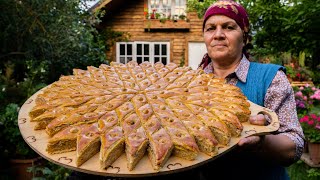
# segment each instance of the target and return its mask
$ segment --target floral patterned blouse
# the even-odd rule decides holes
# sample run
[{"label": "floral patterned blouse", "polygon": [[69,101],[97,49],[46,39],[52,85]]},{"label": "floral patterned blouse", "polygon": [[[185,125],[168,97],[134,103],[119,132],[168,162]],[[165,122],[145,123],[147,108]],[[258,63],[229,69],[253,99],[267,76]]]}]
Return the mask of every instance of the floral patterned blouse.
[{"label": "floral patterned blouse", "polygon": [[[304,136],[303,131],[298,120],[296,109],[296,105],[294,97],[294,93],[292,88],[284,72],[280,70],[275,76],[265,96],[264,107],[268,108],[274,111],[278,116],[280,123],[280,129],[275,133],[280,133],[287,136],[292,140],[293,140],[296,146],[295,160],[299,159],[302,154],[304,146]],[[247,75],[249,68],[250,63],[248,59],[244,55],[234,73],[229,74],[226,78],[228,84],[236,85],[237,81],[239,80],[243,82],[246,82]],[[213,73],[212,61],[209,65],[204,68],[205,73]]]}]

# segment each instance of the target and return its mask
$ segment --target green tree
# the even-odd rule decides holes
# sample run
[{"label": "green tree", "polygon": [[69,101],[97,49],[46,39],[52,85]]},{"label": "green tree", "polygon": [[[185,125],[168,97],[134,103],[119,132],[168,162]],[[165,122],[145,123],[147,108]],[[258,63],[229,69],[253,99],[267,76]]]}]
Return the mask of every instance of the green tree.
[{"label": "green tree", "polygon": [[319,64],[319,51],[320,39],[316,32],[319,32],[320,28],[319,24],[320,2],[319,0],[304,0],[286,1],[286,3],[280,3],[280,1],[273,1],[257,0],[247,6],[249,13],[253,32],[255,32],[254,37],[254,44],[257,50],[267,49],[269,53],[275,54],[285,52],[291,52],[296,58],[304,52],[308,58],[306,59],[309,66],[315,66]]},{"label": "green tree", "polygon": [[[41,62],[46,62],[49,81],[56,80],[60,74],[69,74],[72,68],[83,68],[89,64],[95,65],[99,64],[105,60],[103,48],[101,48],[101,44],[96,43],[94,35],[98,34],[93,25],[99,20],[87,11],[80,7],[85,1],[77,0],[59,0],[55,1],[43,0],[28,0],[24,1],[10,0],[1,0],[1,21],[0,25],[2,34],[0,35],[1,43],[1,67],[3,70],[3,64],[7,62],[14,62],[16,70],[22,72],[26,71],[26,65],[23,61],[27,59],[32,60],[37,64]],[[20,79],[24,77],[24,73],[15,73]]]},{"label": "green tree", "polygon": [[0,0],[0,26],[1,30],[0,37],[0,98],[1,104],[0,111],[7,104],[11,102],[21,104],[31,95],[40,88],[57,80],[59,76],[71,74],[73,68],[79,68],[84,69],[89,65],[97,66],[103,63],[108,63],[105,54],[105,39],[96,30],[95,25],[100,22],[100,12],[94,13],[83,8],[85,4],[85,0],[58,0],[54,1],[46,0],[27,0],[23,1],[13,0]]}]

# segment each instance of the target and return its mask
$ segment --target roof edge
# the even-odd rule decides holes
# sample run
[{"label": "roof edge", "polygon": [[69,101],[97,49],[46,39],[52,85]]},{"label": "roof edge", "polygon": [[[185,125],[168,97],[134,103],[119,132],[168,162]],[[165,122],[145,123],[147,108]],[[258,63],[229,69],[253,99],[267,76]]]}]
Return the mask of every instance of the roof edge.
[{"label": "roof edge", "polygon": [[99,10],[111,2],[113,0],[101,0],[98,2],[89,9],[89,11],[93,11],[94,12]]}]

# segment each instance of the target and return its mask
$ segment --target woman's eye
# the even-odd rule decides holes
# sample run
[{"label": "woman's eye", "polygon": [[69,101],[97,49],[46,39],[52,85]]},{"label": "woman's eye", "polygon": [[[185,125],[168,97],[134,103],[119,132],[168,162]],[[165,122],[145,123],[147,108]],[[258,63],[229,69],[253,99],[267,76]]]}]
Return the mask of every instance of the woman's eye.
[{"label": "woman's eye", "polygon": [[227,26],[227,29],[232,30],[235,28],[232,26]]},{"label": "woman's eye", "polygon": [[214,27],[209,27],[209,29],[208,27],[206,31],[211,31],[215,29]]}]

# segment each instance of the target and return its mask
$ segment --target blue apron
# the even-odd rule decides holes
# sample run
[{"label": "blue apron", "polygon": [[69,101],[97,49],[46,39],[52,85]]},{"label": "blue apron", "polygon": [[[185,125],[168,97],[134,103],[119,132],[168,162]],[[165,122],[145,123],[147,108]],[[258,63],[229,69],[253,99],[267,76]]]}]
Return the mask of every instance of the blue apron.
[{"label": "blue apron", "polygon": [[[276,164],[272,164],[264,160],[255,154],[255,152],[241,151],[236,149],[218,158],[212,162],[199,168],[202,174],[202,179],[210,180],[211,179],[241,179],[272,180],[289,180],[289,178],[285,168]],[[250,101],[261,106],[264,106],[264,100],[267,90],[269,87],[276,74],[280,70],[286,71],[284,67],[278,65],[268,64],[263,64],[250,62],[250,65],[246,81],[245,83],[239,80],[237,84],[236,84]]]}]

